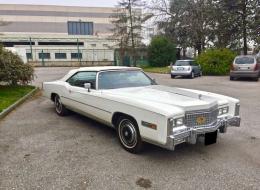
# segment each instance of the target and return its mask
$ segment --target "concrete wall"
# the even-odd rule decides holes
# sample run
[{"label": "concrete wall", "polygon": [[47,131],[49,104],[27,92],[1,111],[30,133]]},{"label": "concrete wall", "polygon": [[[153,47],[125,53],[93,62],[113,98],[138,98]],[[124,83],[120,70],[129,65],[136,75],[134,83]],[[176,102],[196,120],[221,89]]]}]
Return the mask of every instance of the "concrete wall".
[{"label": "concrete wall", "polygon": [[110,30],[112,27],[110,15],[114,13],[115,8],[106,8],[84,7],[79,7],[44,5],[18,5],[0,4],[0,19],[6,22],[10,22],[6,25],[0,27],[0,32],[3,33],[55,33],[59,33],[68,34],[67,22],[72,21],[93,22],[94,26],[94,33],[107,34],[111,34]]},{"label": "concrete wall", "polygon": [[60,67],[58,66],[67,67],[78,67],[99,66],[111,66],[115,63],[111,61],[84,61],[80,62],[76,61],[54,61],[56,62],[48,61],[43,63],[39,61],[35,62],[29,62],[29,64],[31,64],[36,67]]}]

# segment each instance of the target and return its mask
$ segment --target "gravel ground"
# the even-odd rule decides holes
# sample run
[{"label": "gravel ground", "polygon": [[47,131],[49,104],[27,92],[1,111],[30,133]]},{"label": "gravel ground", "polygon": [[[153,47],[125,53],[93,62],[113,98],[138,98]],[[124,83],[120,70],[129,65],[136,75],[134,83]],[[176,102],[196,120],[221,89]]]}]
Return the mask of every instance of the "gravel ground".
[{"label": "gravel ground", "polygon": [[[235,97],[241,100],[242,127],[238,128],[230,128],[226,134],[220,134],[216,145],[204,146],[202,141],[195,145],[179,145],[174,152],[147,144],[144,151],[141,155],[133,155],[123,150],[120,146],[114,130],[92,120],[77,114],[72,114],[67,117],[60,117],[55,114],[54,107],[51,102],[40,95],[33,97],[10,114],[0,122],[0,189],[89,189],[171,189],[260,189],[260,86],[260,82],[246,81],[229,81],[227,77],[204,77],[192,79],[170,79],[170,75],[156,74],[149,74],[161,84],[211,91]],[[41,82],[57,79],[64,75],[71,68],[36,68],[37,77],[33,83],[41,87]]]}]

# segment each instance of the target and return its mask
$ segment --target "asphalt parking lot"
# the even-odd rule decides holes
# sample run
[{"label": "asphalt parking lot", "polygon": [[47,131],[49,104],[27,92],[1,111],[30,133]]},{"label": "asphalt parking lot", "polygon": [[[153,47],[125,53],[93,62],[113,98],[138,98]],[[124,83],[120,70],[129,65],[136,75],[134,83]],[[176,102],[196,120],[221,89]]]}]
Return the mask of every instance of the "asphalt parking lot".
[{"label": "asphalt parking lot", "polygon": [[[121,148],[114,130],[85,117],[75,114],[65,117],[56,116],[52,102],[38,94],[16,109],[0,122],[0,189],[114,189],[193,189],[260,189],[260,82],[248,81],[229,81],[229,77],[204,77],[192,79],[170,79],[170,75],[156,74],[149,74],[161,84],[210,91],[235,97],[241,100],[241,108],[242,124],[240,128],[230,128],[226,134],[220,134],[217,143],[206,147],[201,141],[195,145],[180,145],[173,152],[151,145],[146,145],[143,153],[139,155],[130,154]],[[50,81],[62,77],[70,68],[37,68],[34,84],[41,86],[41,81]]]}]

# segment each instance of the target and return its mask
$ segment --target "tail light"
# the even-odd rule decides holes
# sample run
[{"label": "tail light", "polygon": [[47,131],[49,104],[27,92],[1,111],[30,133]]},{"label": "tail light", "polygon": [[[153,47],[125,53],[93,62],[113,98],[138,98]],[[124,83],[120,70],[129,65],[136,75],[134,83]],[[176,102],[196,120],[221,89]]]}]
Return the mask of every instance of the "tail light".
[{"label": "tail light", "polygon": [[258,68],[258,64],[256,64],[254,70],[255,71],[256,71],[260,68]]},{"label": "tail light", "polygon": [[231,63],[230,70],[234,71],[232,70],[235,70],[234,67],[233,63],[232,65]]}]

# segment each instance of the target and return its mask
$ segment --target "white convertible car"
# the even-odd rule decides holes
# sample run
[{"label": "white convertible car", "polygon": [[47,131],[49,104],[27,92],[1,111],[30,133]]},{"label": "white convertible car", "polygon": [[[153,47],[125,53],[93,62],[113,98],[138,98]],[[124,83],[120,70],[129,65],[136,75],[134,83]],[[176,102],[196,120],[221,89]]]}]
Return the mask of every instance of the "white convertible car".
[{"label": "white convertible car", "polygon": [[61,79],[56,81],[43,83],[44,95],[52,100],[55,104],[56,111],[58,115],[63,116],[67,114],[68,110],[74,111],[99,121],[116,129],[119,140],[122,146],[129,152],[136,153],[140,151],[144,141],[172,150],[179,144],[185,142],[195,144],[198,136],[204,136],[206,145],[211,144],[216,142],[218,132],[225,133],[228,126],[240,126],[239,108],[240,108],[239,100],[229,97],[213,93],[195,90],[163,86],[158,84],[144,73],[141,69],[130,67],[112,67],[93,67],[81,68],[72,70]]}]

